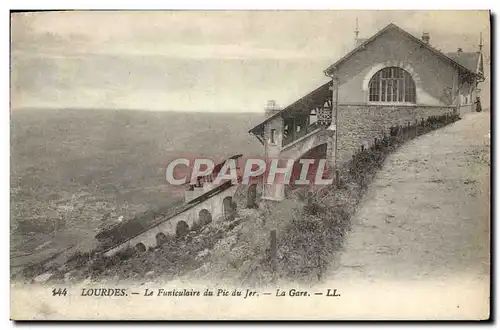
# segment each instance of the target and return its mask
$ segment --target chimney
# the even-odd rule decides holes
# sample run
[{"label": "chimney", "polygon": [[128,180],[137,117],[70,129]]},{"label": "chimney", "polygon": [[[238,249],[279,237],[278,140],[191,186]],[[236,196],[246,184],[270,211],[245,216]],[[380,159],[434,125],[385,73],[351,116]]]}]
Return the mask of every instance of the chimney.
[{"label": "chimney", "polygon": [[458,48],[457,51],[458,54],[464,53],[463,52],[462,48]]},{"label": "chimney", "polygon": [[268,118],[281,110],[277,104],[275,100],[268,100],[266,105],[265,108],[265,113]]},{"label": "chimney", "polygon": [[422,37],[421,36],[422,41],[429,45],[430,41],[430,36],[428,32],[423,32]]}]

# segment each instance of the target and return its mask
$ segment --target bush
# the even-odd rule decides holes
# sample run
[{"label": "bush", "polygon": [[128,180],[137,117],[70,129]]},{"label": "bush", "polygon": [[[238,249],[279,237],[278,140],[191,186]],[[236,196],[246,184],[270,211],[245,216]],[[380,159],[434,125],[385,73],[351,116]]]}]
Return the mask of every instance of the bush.
[{"label": "bush", "polygon": [[[291,207],[288,200],[281,202],[281,206],[276,206],[267,211],[264,218],[265,222],[279,223],[281,227],[277,226],[277,276],[297,280],[305,280],[309,281],[313,278],[320,279],[330,261],[342,249],[346,234],[351,228],[350,218],[354,212],[364,192],[373,178],[377,170],[381,168],[388,154],[406,141],[437,128],[444,126],[459,119],[456,114],[447,114],[440,116],[434,116],[413,124],[392,127],[388,134],[384,134],[382,138],[374,140],[374,144],[368,148],[362,146],[345,168],[339,169],[339,183],[336,187],[332,186],[321,189],[312,194],[308,194],[306,189],[298,189],[292,192],[295,197]],[[271,251],[267,249],[265,258],[261,260],[259,272],[271,272]],[[302,210],[296,207],[302,205]],[[261,274],[260,278],[267,278]],[[282,210],[288,208],[288,212]]]}]

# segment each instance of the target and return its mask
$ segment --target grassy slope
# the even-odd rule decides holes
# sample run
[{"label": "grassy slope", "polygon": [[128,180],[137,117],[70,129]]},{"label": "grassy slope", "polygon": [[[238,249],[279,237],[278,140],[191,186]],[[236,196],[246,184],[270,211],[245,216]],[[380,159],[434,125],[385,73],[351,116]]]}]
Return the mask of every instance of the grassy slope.
[{"label": "grassy slope", "polygon": [[[232,279],[240,283],[266,284],[274,278],[309,282],[321,279],[330,261],[337,258],[343,245],[344,237],[350,226],[350,216],[355,213],[358,202],[377,171],[383,164],[385,157],[406,141],[455,121],[457,117],[441,116],[419,122],[417,126],[403,126],[391,130],[391,134],[377,141],[376,145],[358,151],[350,163],[341,168],[339,183],[335,186],[326,186],[313,192],[309,199],[306,195],[307,187],[289,191],[289,198],[279,203],[262,203],[258,210],[245,208],[245,195],[243,191],[234,198],[238,205],[237,220],[230,222],[214,222],[196,232],[192,231],[187,237],[178,239],[144,253],[127,253],[110,258],[95,254],[74,254],[71,261],[62,266],[54,263],[28,269],[24,276],[31,278],[43,272],[52,273],[52,280],[59,281],[68,275],[73,280],[91,279],[96,280],[112,277],[117,280],[134,278],[159,277],[166,279],[181,276],[199,278],[213,278],[226,281]],[[269,233],[273,228],[277,231],[276,272],[273,276],[269,247]]]},{"label": "grassy slope", "polygon": [[[99,227],[122,215],[126,219],[152,208],[165,207],[180,200],[182,191],[166,184],[164,170],[170,159],[186,154],[201,155],[219,159],[238,153],[257,155],[261,152],[260,143],[246,131],[262,119],[262,115],[246,113],[236,114],[129,111],[77,109],[66,110],[42,109],[12,111],[11,120],[11,253],[13,266],[39,260],[76,243],[80,249],[88,246]],[[43,242],[48,244],[35,251]]]}]

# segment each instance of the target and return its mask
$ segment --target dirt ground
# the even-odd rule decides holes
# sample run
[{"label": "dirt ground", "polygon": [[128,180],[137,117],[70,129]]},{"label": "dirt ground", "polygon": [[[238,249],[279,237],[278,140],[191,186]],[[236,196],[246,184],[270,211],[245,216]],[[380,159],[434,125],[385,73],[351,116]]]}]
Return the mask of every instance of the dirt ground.
[{"label": "dirt ground", "polygon": [[406,144],[389,157],[367,192],[353,221],[352,231],[348,234],[345,249],[336,265],[330,271],[329,278],[337,282],[345,280],[362,279],[370,282],[385,281],[420,281],[433,280],[446,281],[453,278],[462,277],[483,283],[486,290],[489,283],[490,251],[490,112],[466,114],[463,119],[451,125],[420,137]]}]

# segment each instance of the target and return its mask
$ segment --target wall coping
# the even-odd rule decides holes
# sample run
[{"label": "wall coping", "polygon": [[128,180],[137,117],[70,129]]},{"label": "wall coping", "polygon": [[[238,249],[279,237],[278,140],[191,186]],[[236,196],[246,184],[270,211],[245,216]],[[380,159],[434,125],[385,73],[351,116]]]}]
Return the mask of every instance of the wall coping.
[{"label": "wall coping", "polygon": [[346,106],[352,106],[375,107],[390,107],[397,108],[401,107],[408,108],[446,108],[453,109],[457,107],[456,105],[431,105],[419,104],[397,103],[379,103],[381,102],[375,103],[352,102],[354,103],[339,103],[338,105],[339,107]]},{"label": "wall coping", "polygon": [[282,152],[288,149],[292,146],[298,143],[315,134],[324,129],[321,127],[320,127],[316,129],[299,138],[284,146],[280,149],[280,152]]},{"label": "wall coping", "polygon": [[[135,234],[114,244],[103,251],[104,254],[128,242],[144,233],[149,231],[176,217],[181,214],[190,210],[195,207],[200,205],[209,200],[213,197],[221,194],[236,186],[231,181],[227,181],[227,182],[221,185],[216,187],[210,191],[200,196],[202,196],[219,188],[220,190],[211,196],[207,199],[199,202],[192,203],[188,202],[180,205],[180,209],[178,211],[174,206],[173,210],[174,210],[173,214],[168,214],[165,216],[166,218],[150,225],[144,228]],[[225,185],[227,185],[227,187],[220,188]]]}]

